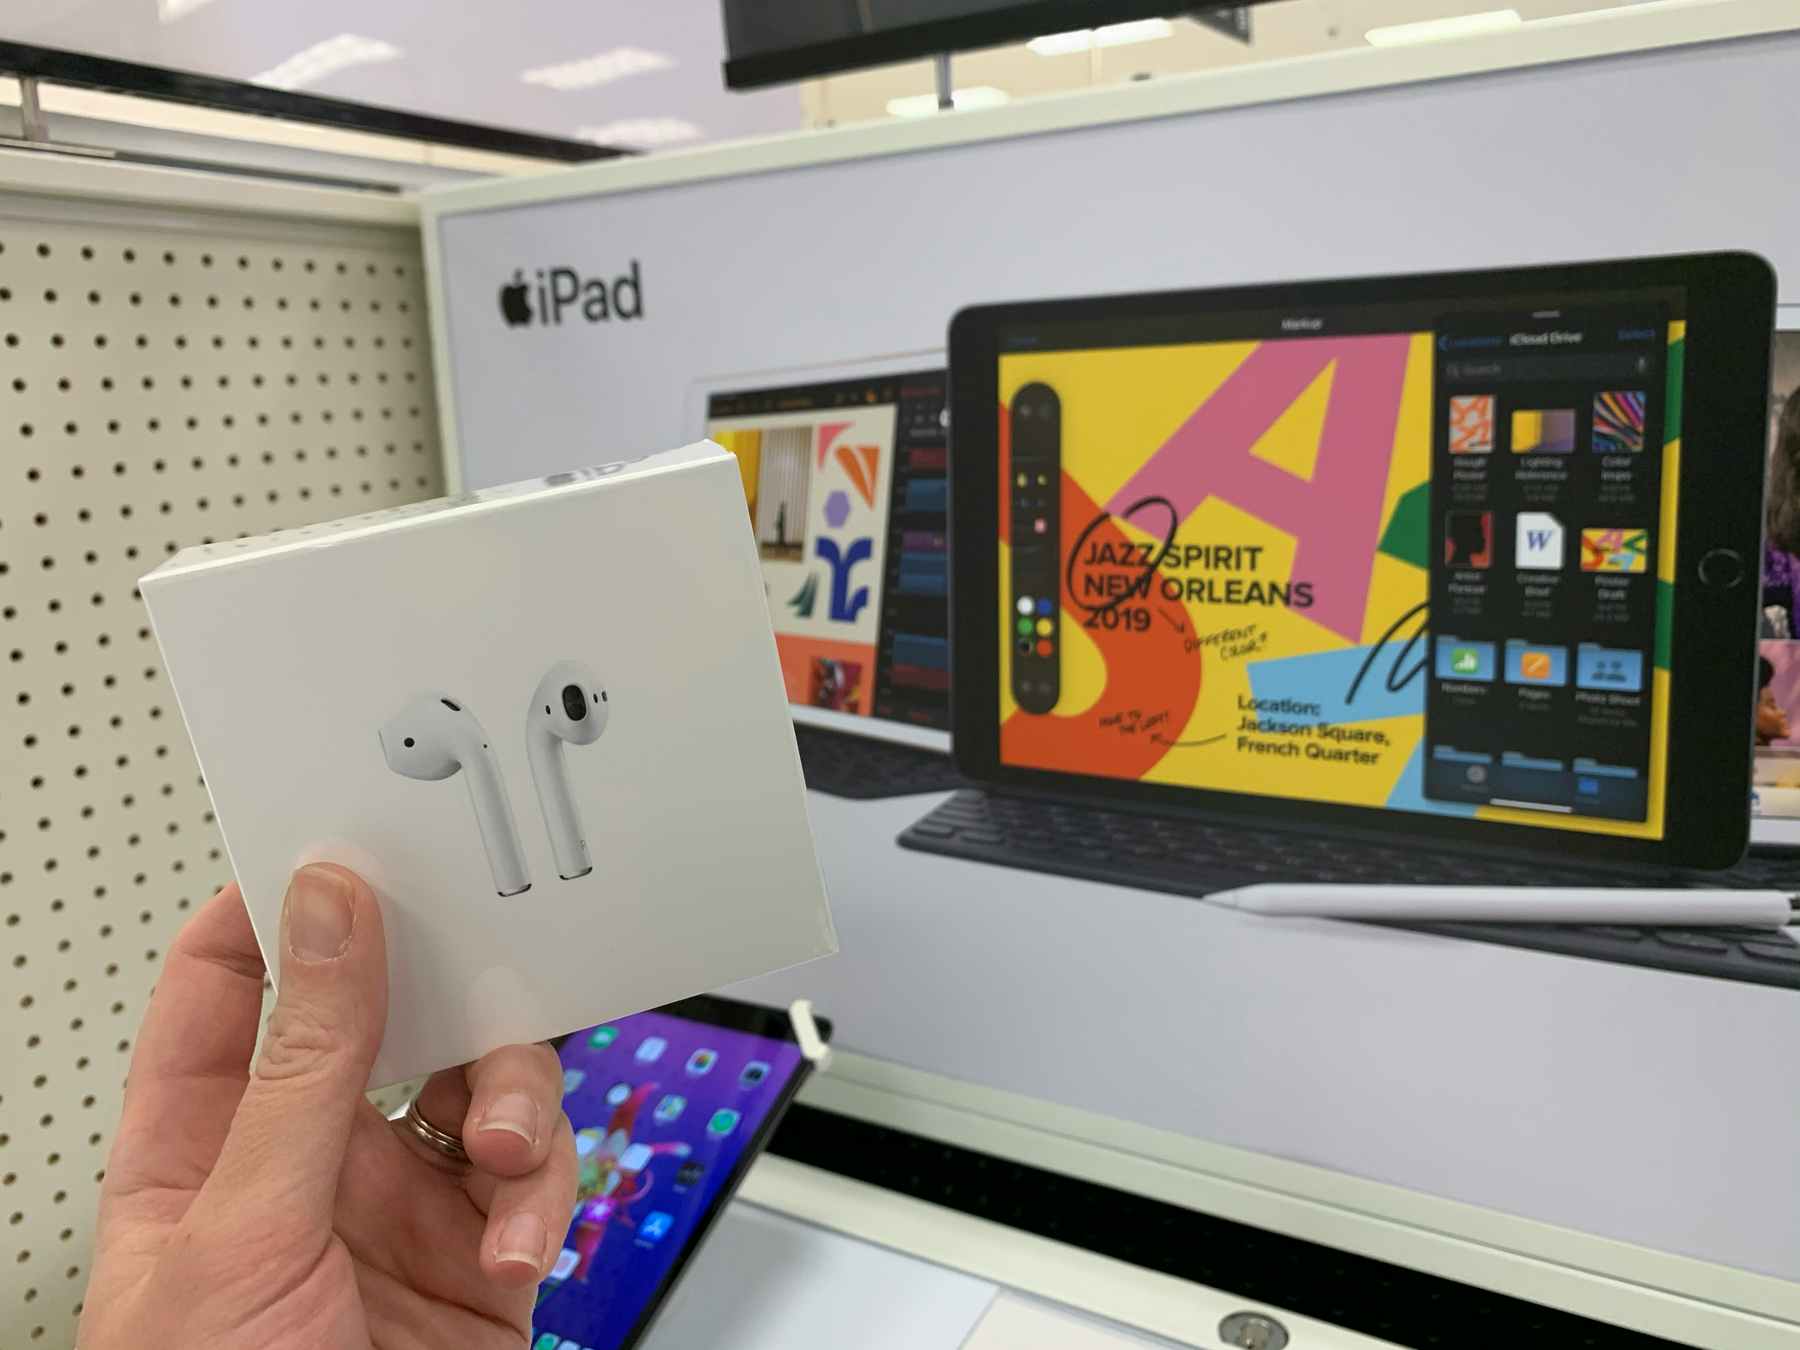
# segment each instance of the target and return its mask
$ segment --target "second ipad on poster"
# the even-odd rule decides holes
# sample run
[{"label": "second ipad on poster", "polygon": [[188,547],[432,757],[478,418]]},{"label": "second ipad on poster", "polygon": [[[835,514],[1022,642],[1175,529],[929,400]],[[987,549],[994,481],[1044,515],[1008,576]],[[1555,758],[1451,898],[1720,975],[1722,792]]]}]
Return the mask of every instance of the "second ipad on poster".
[{"label": "second ipad on poster", "polygon": [[693,382],[686,429],[722,445],[736,457],[756,544],[767,605],[809,789],[862,800],[938,790],[960,783],[949,757],[948,526],[947,379],[941,350],[863,357],[825,365],[709,375]]}]

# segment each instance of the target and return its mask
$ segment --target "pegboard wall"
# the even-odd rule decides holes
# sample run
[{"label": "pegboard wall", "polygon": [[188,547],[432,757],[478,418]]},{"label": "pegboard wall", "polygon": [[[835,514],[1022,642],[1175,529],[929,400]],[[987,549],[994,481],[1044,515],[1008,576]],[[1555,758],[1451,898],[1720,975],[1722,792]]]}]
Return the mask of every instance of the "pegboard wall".
[{"label": "pegboard wall", "polygon": [[230,878],[219,834],[136,588],[136,579],[183,545],[240,537],[439,495],[443,489],[417,231],[12,198],[0,191],[0,849],[0,1017],[8,1059],[0,1090],[0,1346],[71,1346],[89,1265],[96,1198],[135,1032],[166,947],[190,910]]}]

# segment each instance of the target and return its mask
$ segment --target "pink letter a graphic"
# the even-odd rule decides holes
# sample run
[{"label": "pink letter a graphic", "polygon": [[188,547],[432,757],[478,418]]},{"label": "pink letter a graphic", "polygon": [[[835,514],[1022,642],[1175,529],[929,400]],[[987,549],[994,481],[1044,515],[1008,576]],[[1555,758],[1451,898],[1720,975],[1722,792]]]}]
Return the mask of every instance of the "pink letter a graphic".
[{"label": "pink letter a graphic", "polygon": [[[1307,615],[1354,644],[1360,640],[1406,368],[1409,336],[1379,336],[1277,340],[1259,345],[1107,504],[1110,511],[1119,513],[1144,496],[1166,496],[1184,521],[1200,503],[1214,496],[1294,536],[1296,543],[1292,579],[1312,581],[1315,600]],[[1308,481],[1250,454],[1253,444],[1334,360],[1336,365],[1312,478]]]}]

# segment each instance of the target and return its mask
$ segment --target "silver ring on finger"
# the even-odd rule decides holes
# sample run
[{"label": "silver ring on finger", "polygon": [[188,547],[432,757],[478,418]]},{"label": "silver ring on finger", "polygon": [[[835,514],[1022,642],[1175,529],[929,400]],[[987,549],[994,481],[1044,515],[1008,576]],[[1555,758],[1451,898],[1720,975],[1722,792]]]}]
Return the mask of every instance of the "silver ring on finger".
[{"label": "silver ring on finger", "polygon": [[443,1130],[424,1118],[419,1109],[418,1100],[416,1095],[408,1104],[400,1119],[404,1127],[429,1149],[452,1162],[465,1167],[472,1166],[472,1161],[459,1136]]}]

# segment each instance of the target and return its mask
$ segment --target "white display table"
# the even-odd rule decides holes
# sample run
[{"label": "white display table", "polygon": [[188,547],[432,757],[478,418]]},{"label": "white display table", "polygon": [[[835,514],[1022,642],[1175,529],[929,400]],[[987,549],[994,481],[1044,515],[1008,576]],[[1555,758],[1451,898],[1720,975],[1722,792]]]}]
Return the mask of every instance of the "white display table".
[{"label": "white display table", "polygon": [[1345,923],[1257,918],[1178,897],[979,865],[900,849],[893,838],[940,798],[856,802],[808,794],[843,951],[838,956],[741,985],[730,992],[768,1003],[806,996],[837,1025],[838,1066],[809,1089],[808,1100],[850,1114],[1667,1335],[1736,1346],[1791,1344],[1800,1315],[1800,1235],[1792,1203],[1799,1190],[1800,1077],[1782,1069],[1777,1051],[1800,1033],[1800,998],[1785,991]]}]

